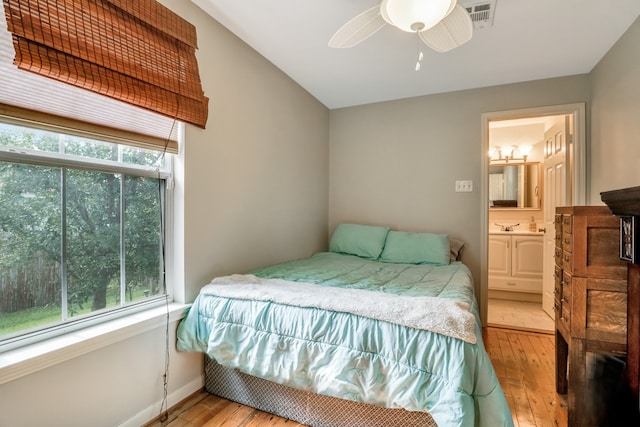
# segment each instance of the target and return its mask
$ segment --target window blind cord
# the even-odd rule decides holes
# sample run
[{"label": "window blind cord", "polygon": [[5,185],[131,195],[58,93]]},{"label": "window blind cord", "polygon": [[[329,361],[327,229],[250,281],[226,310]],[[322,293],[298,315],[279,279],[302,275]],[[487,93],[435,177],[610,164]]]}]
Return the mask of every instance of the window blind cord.
[{"label": "window blind cord", "polygon": [[[170,363],[170,348],[169,327],[170,323],[169,306],[169,297],[167,289],[166,280],[165,226],[165,211],[160,203],[161,250],[162,264],[162,282],[164,290],[166,312],[165,321],[165,358],[163,378],[163,397],[160,405],[159,414],[159,420],[163,422],[167,421],[169,416],[168,405],[168,392],[169,378],[168,378]],[[160,156],[160,160],[157,164],[156,170],[158,177],[158,186],[159,200],[162,200],[162,190],[160,172],[160,165],[164,164],[167,149],[178,120],[174,117],[169,134],[165,142],[164,148]],[[177,109],[179,110],[180,106],[178,96]],[[173,179],[173,172],[170,178]]]},{"label": "window blind cord", "polygon": [[[165,313],[165,351],[164,370],[162,378],[163,380],[163,397],[160,406],[160,421],[163,422],[168,419],[168,406],[167,402],[168,396],[168,376],[170,360],[169,333],[170,316],[169,313],[169,297],[166,282],[166,263],[165,240],[165,212],[160,202],[160,223],[162,271],[162,283],[164,294],[166,312]],[[159,199],[162,203],[162,189],[159,166],[157,167],[158,179],[158,191]],[[163,163],[166,150],[166,144],[165,149],[162,154],[161,158]]]},{"label": "window blind cord", "polygon": [[[162,274],[162,283],[164,294],[166,312],[165,315],[165,351],[164,370],[162,378],[163,380],[163,397],[160,406],[159,412],[160,421],[165,422],[168,418],[168,376],[170,360],[169,333],[169,296],[167,291],[166,276],[165,227],[165,210],[162,205],[163,195],[160,170],[160,165],[164,164],[167,144],[165,144],[164,149],[162,153],[156,169],[157,175],[159,203],[161,244]],[[173,133],[173,128],[175,125],[175,118],[171,128],[171,133]]]}]

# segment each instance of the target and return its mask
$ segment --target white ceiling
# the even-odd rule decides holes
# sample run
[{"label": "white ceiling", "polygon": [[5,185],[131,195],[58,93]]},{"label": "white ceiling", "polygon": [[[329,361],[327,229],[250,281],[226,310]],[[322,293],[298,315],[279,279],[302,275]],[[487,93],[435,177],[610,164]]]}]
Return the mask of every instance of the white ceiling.
[{"label": "white ceiling", "polygon": [[[475,30],[472,40],[460,47],[446,53],[437,53],[421,44],[425,56],[421,71],[414,71],[418,41],[416,36],[388,25],[362,43],[350,49],[332,49],[327,44],[333,33],[352,17],[377,4],[379,0],[191,0],[269,60],[330,109],[416,96],[554,77],[588,73],[640,14],[640,0],[497,0],[493,25]],[[464,6],[478,0],[457,0]]]}]

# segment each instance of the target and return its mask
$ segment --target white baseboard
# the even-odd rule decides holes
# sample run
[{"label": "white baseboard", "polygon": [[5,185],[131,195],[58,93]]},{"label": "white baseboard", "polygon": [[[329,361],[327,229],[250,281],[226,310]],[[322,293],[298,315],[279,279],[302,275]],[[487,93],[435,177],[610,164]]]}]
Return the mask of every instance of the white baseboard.
[{"label": "white baseboard", "polygon": [[[195,379],[184,386],[174,391],[167,396],[167,408],[170,408],[186,398],[204,387],[204,375]],[[140,411],[134,416],[118,426],[119,427],[139,427],[144,425],[159,415],[161,410],[162,400],[155,403]]]}]

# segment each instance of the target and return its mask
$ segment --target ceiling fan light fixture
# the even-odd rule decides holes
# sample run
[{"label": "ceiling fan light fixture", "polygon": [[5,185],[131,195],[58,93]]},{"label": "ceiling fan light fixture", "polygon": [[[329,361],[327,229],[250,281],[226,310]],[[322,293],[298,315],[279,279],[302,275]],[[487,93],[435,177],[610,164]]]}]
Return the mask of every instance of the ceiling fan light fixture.
[{"label": "ceiling fan light fixture", "polygon": [[381,14],[385,21],[394,26],[406,32],[416,32],[416,28],[421,27],[415,24],[423,24],[421,30],[427,30],[435,26],[451,12],[457,4],[457,0],[383,0],[380,7]]}]

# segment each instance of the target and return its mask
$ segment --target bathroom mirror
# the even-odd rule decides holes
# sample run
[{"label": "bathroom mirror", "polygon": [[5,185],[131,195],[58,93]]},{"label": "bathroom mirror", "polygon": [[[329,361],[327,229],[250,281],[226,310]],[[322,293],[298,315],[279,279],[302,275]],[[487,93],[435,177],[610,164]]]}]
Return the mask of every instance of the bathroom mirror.
[{"label": "bathroom mirror", "polygon": [[533,163],[503,164],[492,164],[489,168],[489,204],[492,209],[541,209],[541,202],[540,181],[541,175],[539,162]]}]

